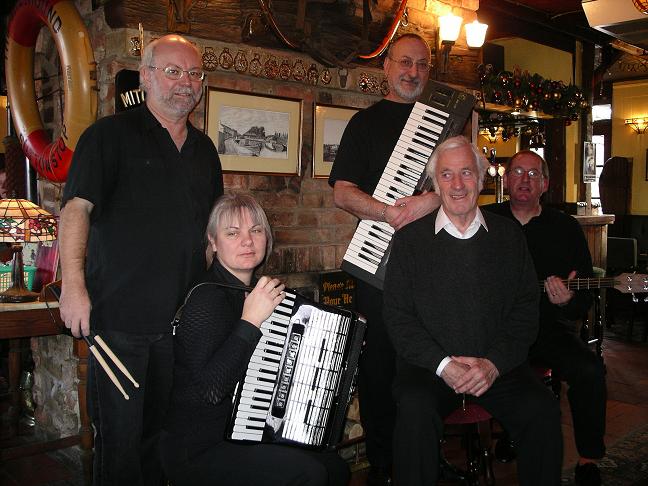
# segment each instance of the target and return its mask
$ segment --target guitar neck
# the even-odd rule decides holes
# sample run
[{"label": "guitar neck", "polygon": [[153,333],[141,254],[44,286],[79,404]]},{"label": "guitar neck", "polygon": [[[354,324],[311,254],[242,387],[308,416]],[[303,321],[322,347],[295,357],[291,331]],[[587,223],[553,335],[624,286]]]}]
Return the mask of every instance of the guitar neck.
[{"label": "guitar neck", "polygon": [[[570,290],[583,290],[605,288],[613,288],[620,282],[614,277],[602,277],[598,278],[587,278],[561,279],[562,283]],[[544,281],[539,281],[541,287],[545,292]]]}]

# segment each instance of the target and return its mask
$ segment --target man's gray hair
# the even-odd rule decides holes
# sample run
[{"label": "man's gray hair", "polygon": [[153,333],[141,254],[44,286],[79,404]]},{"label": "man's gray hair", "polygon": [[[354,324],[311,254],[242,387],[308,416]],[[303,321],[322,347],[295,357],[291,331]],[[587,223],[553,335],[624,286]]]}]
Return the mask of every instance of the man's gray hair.
[{"label": "man's gray hair", "polygon": [[474,164],[477,169],[478,177],[478,187],[480,192],[483,188],[483,183],[485,175],[489,165],[488,161],[468,139],[463,136],[456,136],[447,139],[438,146],[432,154],[427,164],[426,169],[427,174],[432,180],[435,188],[439,188],[436,178],[436,166],[439,159],[444,152],[463,147],[468,147],[472,154]]}]

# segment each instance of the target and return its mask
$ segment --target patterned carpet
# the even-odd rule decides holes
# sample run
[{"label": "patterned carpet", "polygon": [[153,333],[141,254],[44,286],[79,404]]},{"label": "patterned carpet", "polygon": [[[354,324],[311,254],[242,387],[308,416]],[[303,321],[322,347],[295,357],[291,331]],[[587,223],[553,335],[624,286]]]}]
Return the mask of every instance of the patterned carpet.
[{"label": "patterned carpet", "polygon": [[600,464],[604,486],[648,486],[648,424],[642,428],[633,432],[610,447],[606,457]]}]

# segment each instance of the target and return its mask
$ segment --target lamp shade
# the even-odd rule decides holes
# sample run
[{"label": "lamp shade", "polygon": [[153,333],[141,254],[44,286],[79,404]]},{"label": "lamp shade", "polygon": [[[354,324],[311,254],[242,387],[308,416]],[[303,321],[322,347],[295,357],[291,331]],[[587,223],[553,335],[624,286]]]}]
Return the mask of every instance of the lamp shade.
[{"label": "lamp shade", "polygon": [[442,42],[454,42],[458,39],[460,31],[461,25],[463,21],[462,17],[451,14],[448,14],[443,16],[439,17],[439,37]]},{"label": "lamp shade", "polygon": [[13,243],[24,242],[33,242],[55,240],[57,236],[57,222],[55,217],[30,201],[23,199],[2,199],[0,202],[0,242],[9,242]]},{"label": "lamp shade", "polygon": [[476,20],[471,23],[467,23],[465,26],[466,34],[466,38],[468,46],[474,48],[480,48],[484,43],[487,30],[489,26]]}]

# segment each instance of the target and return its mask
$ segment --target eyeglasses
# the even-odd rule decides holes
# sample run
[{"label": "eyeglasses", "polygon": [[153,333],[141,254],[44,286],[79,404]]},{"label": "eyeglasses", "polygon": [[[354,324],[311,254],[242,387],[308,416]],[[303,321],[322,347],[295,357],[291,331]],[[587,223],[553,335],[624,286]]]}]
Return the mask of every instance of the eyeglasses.
[{"label": "eyeglasses", "polygon": [[398,60],[393,58],[389,55],[389,59],[390,59],[399,65],[400,68],[404,70],[408,70],[412,68],[412,66],[416,65],[417,70],[423,72],[427,72],[431,69],[431,64],[426,62],[421,61],[414,63],[410,58],[405,58]]},{"label": "eyeglasses", "polygon": [[508,171],[511,174],[515,177],[522,177],[526,173],[530,179],[538,179],[544,176],[541,171],[536,169],[532,169],[526,170],[521,167],[516,167]]},{"label": "eyeglasses", "polygon": [[182,78],[185,73],[187,73],[191,81],[198,82],[203,80],[205,76],[205,72],[199,69],[183,70],[179,67],[174,65],[170,65],[163,68],[161,68],[154,66],[149,66],[149,68],[157,70],[161,70],[164,74],[166,78],[173,80],[178,80]]}]

